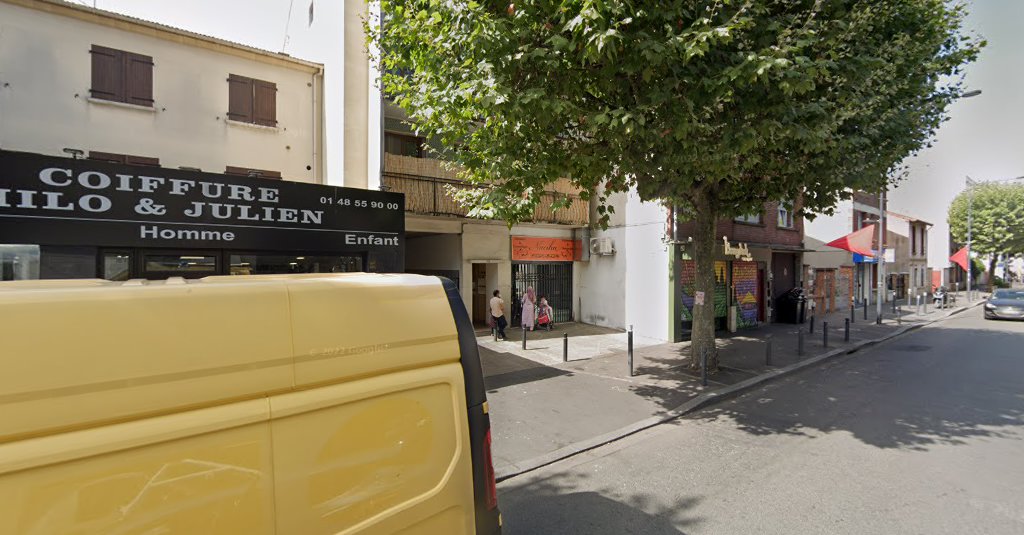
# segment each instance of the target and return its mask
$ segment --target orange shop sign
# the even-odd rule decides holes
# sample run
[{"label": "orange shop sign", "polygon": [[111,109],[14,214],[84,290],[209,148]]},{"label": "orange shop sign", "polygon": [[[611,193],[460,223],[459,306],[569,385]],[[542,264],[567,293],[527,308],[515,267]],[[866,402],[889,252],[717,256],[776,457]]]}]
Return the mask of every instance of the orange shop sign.
[{"label": "orange shop sign", "polygon": [[572,261],[576,258],[578,248],[576,241],[569,239],[512,236],[512,261]]}]

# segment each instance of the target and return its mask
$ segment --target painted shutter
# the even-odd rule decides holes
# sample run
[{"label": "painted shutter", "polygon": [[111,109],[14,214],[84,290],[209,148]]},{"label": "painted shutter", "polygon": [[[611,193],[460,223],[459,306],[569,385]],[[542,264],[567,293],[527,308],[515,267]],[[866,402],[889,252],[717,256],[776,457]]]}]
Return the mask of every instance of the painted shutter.
[{"label": "painted shutter", "polygon": [[123,102],[125,101],[124,65],[124,52],[109,48],[96,45],[91,45],[92,81],[90,92],[91,97],[99,99]]},{"label": "painted shutter", "polygon": [[269,126],[276,126],[276,84],[259,80],[254,80],[254,93],[255,97],[254,116],[253,122],[260,125]]},{"label": "painted shutter", "polygon": [[228,118],[232,120],[244,122],[253,122],[253,80],[249,78],[236,75],[230,74],[228,79],[229,87],[229,105]]},{"label": "painted shutter", "polygon": [[151,57],[133,53],[125,53],[126,59],[126,103],[149,107],[153,107],[153,61]]}]

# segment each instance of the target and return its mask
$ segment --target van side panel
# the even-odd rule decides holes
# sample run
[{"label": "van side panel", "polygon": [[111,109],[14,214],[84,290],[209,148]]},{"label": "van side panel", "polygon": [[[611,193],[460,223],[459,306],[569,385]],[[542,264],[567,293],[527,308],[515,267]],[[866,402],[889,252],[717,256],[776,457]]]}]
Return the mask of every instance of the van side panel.
[{"label": "van side panel", "polygon": [[42,289],[0,289],[0,338],[3,342],[0,361],[0,442],[83,427],[199,407],[272,390],[283,390],[292,387],[293,375],[287,289],[283,284],[203,285],[162,283],[144,286],[106,286]]},{"label": "van side panel", "polygon": [[262,399],[10,443],[0,445],[0,533],[25,535],[60,534],[70,535],[136,533],[225,533],[274,534],[273,480],[268,401]]},{"label": "van side panel", "polygon": [[326,534],[330,533],[365,534],[408,532],[452,535],[473,533],[473,490],[462,369],[456,362],[377,376],[271,398],[274,463],[277,480],[278,527],[280,533]]},{"label": "van side panel", "polygon": [[458,361],[459,355],[455,326],[439,281],[434,277],[401,276],[401,284],[396,284],[397,277],[353,277],[290,279],[288,285],[291,309],[295,363],[295,379],[297,387],[325,382],[337,382],[368,375],[379,375],[398,370]]}]

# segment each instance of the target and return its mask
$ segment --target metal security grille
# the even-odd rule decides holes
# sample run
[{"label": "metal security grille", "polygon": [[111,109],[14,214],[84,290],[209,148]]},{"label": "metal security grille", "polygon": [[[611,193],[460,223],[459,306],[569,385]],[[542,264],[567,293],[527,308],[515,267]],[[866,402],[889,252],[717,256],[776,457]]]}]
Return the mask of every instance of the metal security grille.
[{"label": "metal security grille", "polygon": [[539,300],[541,296],[545,296],[553,310],[554,323],[573,322],[572,311],[573,296],[572,291],[572,262],[563,263],[513,263],[512,268],[514,300],[512,310],[512,325],[517,326],[521,324],[522,310],[522,299],[528,287],[533,287]]}]

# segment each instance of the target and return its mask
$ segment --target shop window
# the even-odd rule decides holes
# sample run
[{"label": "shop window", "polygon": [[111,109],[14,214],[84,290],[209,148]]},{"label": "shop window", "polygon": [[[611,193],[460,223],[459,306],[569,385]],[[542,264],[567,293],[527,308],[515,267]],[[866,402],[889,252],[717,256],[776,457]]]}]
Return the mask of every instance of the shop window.
[{"label": "shop window", "polygon": [[739,216],[735,218],[736,222],[759,225],[762,224],[762,213],[758,212],[758,213]]},{"label": "shop window", "polygon": [[34,280],[40,278],[40,247],[36,245],[6,244],[0,244],[0,281],[19,280]]},{"label": "shop window", "polygon": [[298,273],[328,273],[359,272],[364,271],[362,257],[354,255],[342,256],[317,255],[243,254],[242,255],[232,254],[230,258],[230,275],[239,275]]},{"label": "shop window", "polygon": [[92,98],[148,107],[153,107],[153,57],[96,45],[91,46],[92,82],[90,93]]},{"label": "shop window", "polygon": [[282,179],[281,173],[277,171],[273,171],[243,167],[227,166],[225,172],[225,174],[237,176],[243,176],[257,178],[277,179],[278,180]]},{"label": "shop window", "polygon": [[147,157],[112,153],[93,151],[89,151],[88,155],[88,159],[93,160],[121,164],[133,165],[154,166],[159,167],[160,163],[159,158]]},{"label": "shop window", "polygon": [[779,202],[778,207],[778,213],[777,226],[780,228],[785,228],[790,229],[794,228],[793,207],[791,202],[787,202]]},{"label": "shop window", "polygon": [[424,138],[410,135],[387,132],[385,134],[385,152],[396,155],[420,158],[424,157],[423,150]]},{"label": "shop window", "polygon": [[131,271],[131,254],[127,251],[104,251],[101,256],[101,278],[112,281],[125,281],[130,279]]},{"label": "shop window", "polygon": [[177,276],[189,278],[196,278],[217,274],[217,259],[216,255],[192,254],[179,254],[162,253],[145,255],[143,265],[145,278],[156,279]]},{"label": "shop window", "polygon": [[231,120],[265,126],[276,126],[276,97],[277,89],[274,83],[232,74],[229,74],[228,80],[229,86],[229,103],[228,118]]}]

